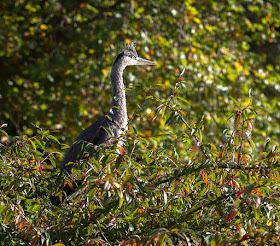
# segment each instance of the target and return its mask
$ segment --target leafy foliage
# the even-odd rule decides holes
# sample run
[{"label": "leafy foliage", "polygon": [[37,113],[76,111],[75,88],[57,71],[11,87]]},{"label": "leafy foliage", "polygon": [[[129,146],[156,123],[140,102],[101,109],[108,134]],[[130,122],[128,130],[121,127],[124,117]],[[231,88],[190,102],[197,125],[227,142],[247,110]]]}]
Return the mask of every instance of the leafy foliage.
[{"label": "leafy foliage", "polygon": [[[97,151],[93,158],[86,162],[82,162],[74,168],[70,177],[61,184],[74,184],[83,179],[75,194],[58,207],[50,204],[49,197],[50,193],[60,195],[61,186],[54,188],[56,176],[54,157],[56,153],[50,151],[48,145],[57,142],[55,137],[44,131],[32,138],[22,137],[1,146],[1,222],[2,226],[1,235],[2,241],[10,241],[14,246],[29,241],[33,245],[44,244],[51,245],[56,243],[67,244],[115,244],[130,245],[134,243],[181,244],[226,244],[229,240],[236,243],[244,241],[261,244],[271,244],[279,240],[279,198],[279,151],[273,140],[268,140],[261,153],[255,151],[255,145],[251,136],[252,130],[251,121],[255,114],[255,108],[250,104],[234,113],[232,128],[224,130],[225,144],[218,147],[209,143],[200,143],[197,149],[187,147],[192,138],[203,139],[202,124],[191,128],[185,120],[181,112],[176,110],[176,105],[170,105],[164,113],[176,112],[170,121],[178,119],[188,126],[185,135],[181,140],[179,149],[174,145],[172,149],[152,148],[153,141],[147,141],[132,130],[128,131],[124,156],[118,157],[114,148],[104,146]],[[204,158],[199,157],[199,150],[204,154]],[[179,152],[183,146],[185,152]],[[164,105],[168,106],[169,101]]]},{"label": "leafy foliage", "polygon": [[[1,4],[0,41],[4,47],[0,50],[1,76],[0,98],[1,108],[0,120],[3,124],[0,129],[1,139],[0,152],[0,242],[5,245],[155,245],[273,245],[279,241],[279,130],[279,42],[280,26],[278,1],[218,1],[214,0],[184,1],[59,1],[53,0],[9,1],[3,0]],[[59,151],[68,147],[60,143],[71,143],[81,129],[92,123],[92,116],[97,117],[108,112],[111,92],[109,77],[111,64],[125,42],[136,39],[141,49],[139,56],[156,61],[158,65],[155,69],[127,68],[125,76],[127,91],[129,119],[129,130],[123,138],[124,156],[119,156],[116,151],[117,144],[100,146],[88,161],[82,161],[74,167],[69,177],[59,174],[59,163],[63,156]],[[58,207],[50,203],[49,195],[63,196],[62,189],[65,185],[76,187],[77,192],[69,197]],[[60,175],[61,181],[57,186],[56,179]]]}]

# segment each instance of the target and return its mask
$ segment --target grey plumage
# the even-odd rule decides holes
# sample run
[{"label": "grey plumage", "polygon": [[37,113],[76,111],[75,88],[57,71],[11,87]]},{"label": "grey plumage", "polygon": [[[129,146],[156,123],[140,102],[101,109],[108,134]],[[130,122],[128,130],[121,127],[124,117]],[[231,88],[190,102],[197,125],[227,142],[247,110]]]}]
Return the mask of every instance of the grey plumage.
[{"label": "grey plumage", "polygon": [[[111,109],[107,116],[103,116],[83,131],[81,133],[77,138],[74,143],[70,148],[63,161],[61,167],[62,170],[69,172],[74,164],[85,156],[83,152],[78,156],[79,149],[81,148],[81,145],[84,141],[85,145],[90,142],[94,147],[106,142],[110,144],[108,141],[109,138],[116,138],[120,137],[122,133],[126,130],[128,122],[126,103],[125,88],[123,81],[123,72],[127,65],[156,65],[156,63],[143,59],[138,57],[134,44],[127,45],[125,49],[118,55],[115,61],[112,66],[111,74],[110,79],[111,79],[112,91],[113,96]],[[68,164],[70,161],[72,164]]]}]

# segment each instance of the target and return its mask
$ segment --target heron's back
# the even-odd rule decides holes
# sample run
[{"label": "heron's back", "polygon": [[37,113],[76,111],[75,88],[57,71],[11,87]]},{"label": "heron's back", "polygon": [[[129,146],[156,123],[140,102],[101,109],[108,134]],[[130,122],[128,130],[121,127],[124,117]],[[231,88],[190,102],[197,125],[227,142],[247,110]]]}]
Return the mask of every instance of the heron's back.
[{"label": "heron's back", "polygon": [[[119,125],[112,121],[107,117],[106,118],[105,116],[100,118],[94,123],[90,126],[81,132],[79,136],[76,139],[68,151],[61,165],[61,169],[69,172],[71,169],[74,163],[84,158],[84,152],[80,150],[82,144],[84,143],[84,146],[90,142],[93,146],[97,146],[101,144],[106,142],[109,138],[116,138],[118,137],[120,133],[120,129]],[[70,161],[72,164],[67,165]],[[78,152],[80,152],[79,154],[78,156]]]}]

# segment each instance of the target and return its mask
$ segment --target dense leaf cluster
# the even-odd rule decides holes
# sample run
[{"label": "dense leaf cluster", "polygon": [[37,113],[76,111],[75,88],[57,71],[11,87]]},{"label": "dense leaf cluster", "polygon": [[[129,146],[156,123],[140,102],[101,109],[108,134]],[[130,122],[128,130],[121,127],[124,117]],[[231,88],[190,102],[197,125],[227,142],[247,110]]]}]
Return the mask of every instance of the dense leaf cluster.
[{"label": "dense leaf cluster", "polygon": [[[169,111],[176,113],[167,121],[178,121],[186,126],[185,135],[180,137],[180,147],[164,148],[151,148],[152,142],[142,138],[136,130],[129,130],[126,136],[124,156],[118,156],[114,146],[101,146],[89,160],[81,162],[74,167],[69,177],[63,177],[59,186],[54,186],[58,173],[55,162],[56,152],[52,152],[49,146],[57,139],[48,132],[40,132],[34,137],[23,136],[1,146],[1,192],[0,219],[1,225],[0,236],[3,242],[9,242],[13,245],[24,245],[27,241],[32,245],[81,245],[90,244],[113,245],[141,245],[145,244],[170,245],[225,245],[237,243],[271,245],[280,239],[279,230],[279,151],[276,144],[271,139],[266,142],[261,153],[255,151],[255,144],[251,135],[253,128],[251,122],[255,115],[255,109],[251,104],[233,113],[234,123],[233,129],[224,129],[225,144],[221,146],[201,142],[203,124],[190,126],[179,109],[168,100],[165,104],[165,115]],[[49,195],[63,196],[62,189],[64,185],[76,186],[76,192],[57,206],[51,205]],[[188,149],[189,142],[196,143],[197,147]],[[185,152],[180,151],[183,146]]]}]

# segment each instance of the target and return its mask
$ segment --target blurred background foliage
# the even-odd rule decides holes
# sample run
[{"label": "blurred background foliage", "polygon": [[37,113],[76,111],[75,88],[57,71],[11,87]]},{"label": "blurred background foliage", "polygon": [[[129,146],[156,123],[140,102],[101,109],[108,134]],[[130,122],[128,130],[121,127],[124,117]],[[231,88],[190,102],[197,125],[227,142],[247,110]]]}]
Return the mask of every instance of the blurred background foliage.
[{"label": "blurred background foliage", "polygon": [[[221,133],[226,126],[228,117],[236,106],[230,96],[242,104],[247,103],[249,90],[256,96],[252,103],[263,107],[256,117],[254,130],[258,136],[280,138],[280,105],[279,68],[280,56],[279,34],[280,28],[279,9],[280,5],[279,1],[250,0],[230,1],[201,0],[169,1],[80,1],[34,0],[28,1],[19,0],[15,1],[1,1],[0,46],[0,78],[1,82],[0,97],[1,110],[0,121],[8,124],[7,132],[11,135],[34,134],[35,124],[45,129],[58,130],[57,139],[70,144],[80,131],[108,111],[111,102],[110,69],[115,57],[124,48],[124,43],[131,40],[137,43],[139,55],[159,63],[156,68],[140,68],[130,67],[125,72],[125,81],[127,89],[128,110],[131,124],[145,137],[156,137],[169,131],[178,132],[182,131],[182,125],[165,126],[164,121],[154,117],[159,103],[153,100],[147,100],[141,110],[137,107],[147,95],[146,90],[151,88],[149,93],[161,100],[166,100],[173,90],[181,72],[185,69],[177,95],[186,99],[191,103],[183,108],[188,119],[198,123],[204,116],[206,139],[216,143],[221,142]],[[162,145],[169,144],[171,139],[163,139]],[[138,113],[146,118],[137,117]]]}]

